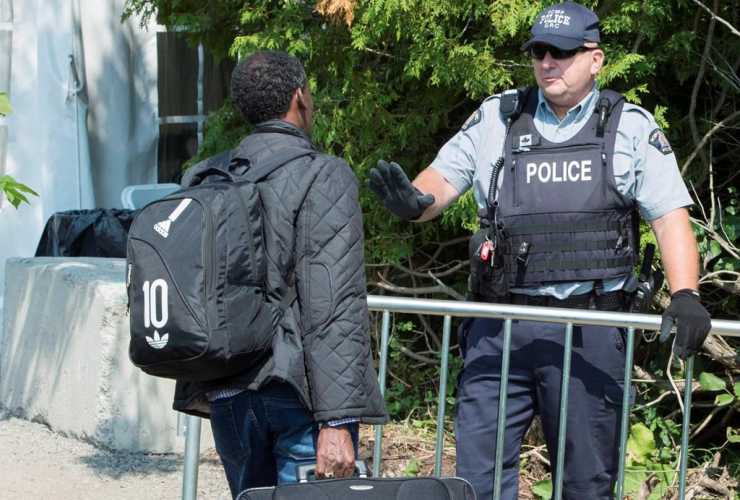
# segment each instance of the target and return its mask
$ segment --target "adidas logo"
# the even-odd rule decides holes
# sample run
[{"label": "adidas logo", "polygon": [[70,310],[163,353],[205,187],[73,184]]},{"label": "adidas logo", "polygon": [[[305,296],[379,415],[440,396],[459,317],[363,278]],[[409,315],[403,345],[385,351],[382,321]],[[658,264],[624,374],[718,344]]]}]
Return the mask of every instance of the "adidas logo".
[{"label": "adidas logo", "polygon": [[169,229],[171,224],[171,220],[167,220],[154,224],[154,228],[159,234],[165,238],[167,238],[169,234]]},{"label": "adidas logo", "polygon": [[159,333],[155,330],[153,337],[146,336],[147,341],[149,345],[155,349],[161,349],[165,347],[168,342],[168,333],[166,333],[160,337]]},{"label": "adidas logo", "polygon": [[153,227],[155,231],[165,238],[169,237],[169,230],[172,222],[174,222],[182,213],[187,207],[191,203],[192,199],[187,198],[182,200],[175,210],[171,213],[167,220],[156,223]]}]

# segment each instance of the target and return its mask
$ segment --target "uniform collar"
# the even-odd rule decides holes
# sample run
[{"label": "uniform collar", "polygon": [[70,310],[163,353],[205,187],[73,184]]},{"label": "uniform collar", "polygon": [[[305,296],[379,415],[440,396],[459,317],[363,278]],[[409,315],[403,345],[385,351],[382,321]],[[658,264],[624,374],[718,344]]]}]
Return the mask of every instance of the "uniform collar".
[{"label": "uniform collar", "polygon": [[[598,100],[599,91],[595,82],[594,86],[587,96],[575,106],[568,111],[563,121],[578,122],[589,118],[595,107]],[[542,93],[541,89],[538,89],[538,112],[543,119],[542,121],[547,121],[556,123],[561,122]]]}]

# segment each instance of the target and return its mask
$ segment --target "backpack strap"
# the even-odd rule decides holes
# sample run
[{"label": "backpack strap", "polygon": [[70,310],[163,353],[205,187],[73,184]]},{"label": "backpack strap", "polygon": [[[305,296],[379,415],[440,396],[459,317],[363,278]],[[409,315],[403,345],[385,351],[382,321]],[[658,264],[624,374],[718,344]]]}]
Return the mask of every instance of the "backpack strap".
[{"label": "backpack strap", "polygon": [[267,177],[273,172],[279,168],[297,159],[307,156],[317,155],[317,151],[311,149],[299,147],[288,147],[275,154],[271,155],[264,163],[257,164],[248,169],[241,180],[248,180],[252,182],[257,182]]},{"label": "backpack strap", "polygon": [[295,285],[292,285],[284,297],[280,301],[276,307],[279,311],[279,317],[281,320],[283,316],[288,308],[292,306],[297,297],[297,291]]},{"label": "backpack strap", "polygon": [[272,172],[288,163],[302,157],[317,154],[317,150],[299,147],[290,147],[270,156],[265,162],[258,165],[250,165],[249,158],[232,157],[233,150],[227,150],[206,159],[187,169],[181,180],[181,187],[188,187],[199,184],[212,174],[223,177],[232,182],[237,182],[243,180],[249,180],[253,182],[257,182],[269,176]]},{"label": "backpack strap", "polygon": [[[255,183],[269,176],[272,172],[289,163],[300,158],[317,154],[316,150],[294,146],[284,149],[277,153],[272,155],[263,163],[252,165],[243,176],[241,180],[248,180]],[[297,291],[295,285],[289,288],[286,294],[277,305],[280,319],[284,315],[286,311],[295,301],[297,297]]]},{"label": "backpack strap", "polygon": [[[202,175],[210,170],[212,174],[215,169],[221,170],[228,173],[232,150],[227,150],[208,158],[194,165],[186,170],[181,179],[180,185],[184,188],[199,184],[210,174]],[[229,176],[231,181],[234,181],[233,177]]]}]

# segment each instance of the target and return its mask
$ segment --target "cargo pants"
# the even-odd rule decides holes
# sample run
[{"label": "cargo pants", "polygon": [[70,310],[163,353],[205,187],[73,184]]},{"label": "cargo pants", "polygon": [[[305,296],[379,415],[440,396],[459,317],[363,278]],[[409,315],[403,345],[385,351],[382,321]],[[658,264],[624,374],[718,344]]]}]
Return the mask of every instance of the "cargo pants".
[{"label": "cargo pants", "polygon": [[[618,451],[624,379],[626,331],[612,327],[588,326],[574,326],[563,486],[563,497],[567,500],[604,500],[613,498],[618,466]],[[551,465],[554,472],[557,453],[560,398],[565,334],[565,325],[535,322],[515,321],[512,325],[512,334],[503,462],[502,490],[501,500],[517,500],[520,453],[522,441],[536,413],[540,413]],[[466,361],[459,377],[455,422],[457,457],[457,474],[471,482],[479,499],[487,500],[492,498],[495,459],[504,320],[466,319],[459,331],[460,348]]]}]

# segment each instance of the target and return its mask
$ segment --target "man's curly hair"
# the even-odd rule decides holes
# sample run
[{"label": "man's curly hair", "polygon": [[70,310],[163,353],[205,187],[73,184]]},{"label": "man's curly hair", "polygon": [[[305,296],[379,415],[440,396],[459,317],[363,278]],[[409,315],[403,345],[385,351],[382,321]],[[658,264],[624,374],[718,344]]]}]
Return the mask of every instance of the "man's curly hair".
[{"label": "man's curly hair", "polygon": [[252,126],[264,121],[281,117],[288,111],[294,91],[299,88],[304,88],[307,81],[306,73],[298,59],[281,51],[264,50],[255,52],[239,64],[235,69],[232,75],[231,84],[232,95],[236,105],[245,121]]}]

